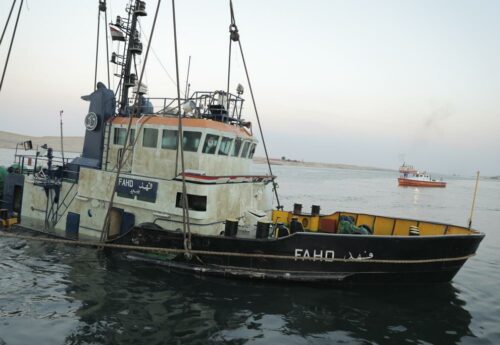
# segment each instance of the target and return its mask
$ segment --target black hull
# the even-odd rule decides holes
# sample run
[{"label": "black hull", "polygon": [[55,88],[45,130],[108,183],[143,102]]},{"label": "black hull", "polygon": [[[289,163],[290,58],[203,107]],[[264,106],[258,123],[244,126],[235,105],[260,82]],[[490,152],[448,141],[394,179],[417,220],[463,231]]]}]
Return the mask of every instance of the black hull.
[{"label": "black hull", "polygon": [[[421,284],[449,282],[470,256],[474,255],[484,234],[464,235],[429,236],[416,237],[346,235],[314,233],[296,233],[289,236],[276,239],[251,239],[214,236],[192,235],[192,256],[189,260],[182,254],[155,254],[140,252],[127,252],[126,256],[131,259],[148,261],[169,267],[171,270],[226,277],[314,283],[341,284]],[[162,230],[145,226],[134,228],[123,236],[112,243],[147,247],[183,249],[183,233]]]}]

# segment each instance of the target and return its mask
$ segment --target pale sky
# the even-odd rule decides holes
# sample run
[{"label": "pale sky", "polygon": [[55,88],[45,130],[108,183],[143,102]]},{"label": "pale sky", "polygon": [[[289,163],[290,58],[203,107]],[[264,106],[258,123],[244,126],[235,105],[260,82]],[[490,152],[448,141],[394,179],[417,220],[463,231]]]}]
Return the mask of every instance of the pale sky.
[{"label": "pale sky", "polygon": [[[234,0],[235,14],[270,155],[274,157],[397,168],[403,159],[421,169],[438,173],[472,175],[478,169],[485,175],[500,175],[500,20],[500,1],[479,0],[386,0],[316,1]],[[83,120],[89,107],[79,96],[92,92],[93,87],[98,0],[29,0],[22,14],[4,86],[0,94],[0,130],[36,135],[59,135],[59,110],[64,108],[64,129],[66,135],[84,135]],[[184,0],[176,2],[180,53],[182,89],[185,82],[188,56],[192,55],[191,90],[226,89],[229,12],[227,0]],[[171,9],[171,1],[163,0],[153,43],[155,53],[149,56],[146,80],[152,97],[175,97],[175,86],[169,76],[175,77]],[[241,58],[234,54],[231,90],[239,83],[246,84]],[[108,22],[118,14],[124,15],[124,0],[109,0]],[[157,1],[149,0],[147,6],[149,16],[142,20],[142,26],[148,35]],[[258,132],[247,86],[245,118],[254,122],[254,132]],[[0,25],[2,30],[12,1],[2,0],[0,4]],[[99,80],[106,82],[104,51],[102,40]],[[10,31],[0,48],[0,67],[4,64]],[[262,146],[256,154],[263,155]]]}]

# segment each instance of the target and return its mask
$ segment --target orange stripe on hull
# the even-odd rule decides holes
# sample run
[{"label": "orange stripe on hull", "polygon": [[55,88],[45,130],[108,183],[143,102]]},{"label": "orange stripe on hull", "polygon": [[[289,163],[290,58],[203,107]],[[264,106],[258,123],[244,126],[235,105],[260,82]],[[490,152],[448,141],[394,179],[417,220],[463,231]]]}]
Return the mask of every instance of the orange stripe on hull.
[{"label": "orange stripe on hull", "polygon": [[398,178],[398,182],[399,186],[404,186],[425,187],[446,187],[446,182],[438,181],[420,181],[401,178]]}]

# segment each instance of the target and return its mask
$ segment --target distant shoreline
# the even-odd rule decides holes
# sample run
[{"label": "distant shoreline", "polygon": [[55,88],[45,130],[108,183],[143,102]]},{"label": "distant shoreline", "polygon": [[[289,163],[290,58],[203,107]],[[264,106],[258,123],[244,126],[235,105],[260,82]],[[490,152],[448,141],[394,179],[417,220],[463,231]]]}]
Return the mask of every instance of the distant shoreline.
[{"label": "distant shoreline", "polygon": [[[347,164],[333,163],[311,162],[292,160],[284,160],[280,159],[270,158],[271,165],[277,165],[292,166],[303,167],[326,168],[341,169],[358,170],[381,171],[393,172],[397,170],[391,169],[374,167],[366,166],[362,166]],[[253,162],[259,164],[267,164],[265,157],[254,157]]]},{"label": "distant shoreline", "polygon": [[[4,131],[0,131],[0,148],[15,149],[17,145],[25,141],[31,140],[33,145],[34,150],[38,146],[46,144],[51,147],[56,151],[60,151],[61,148],[60,137],[56,136],[41,136],[41,137],[26,135]],[[70,152],[77,153],[82,152],[84,137],[70,136],[65,136],[63,143],[65,152]]]},{"label": "distant shoreline", "polygon": [[[45,144],[57,151],[60,151],[60,138],[56,136],[45,136],[39,137],[3,131],[0,131],[0,148],[15,149],[17,144],[30,140],[33,142],[33,147],[40,146]],[[395,170],[374,167],[370,167],[353,165],[332,163],[310,162],[276,159],[272,158],[270,161],[272,165],[281,165],[303,167],[330,168],[343,169],[371,170],[376,171],[393,171]],[[77,153],[82,152],[84,137],[68,136],[64,138],[64,148],[65,152],[70,152]],[[266,164],[266,159],[263,157],[254,157],[253,161],[258,164]]]},{"label": "distant shoreline", "polygon": [[[56,151],[60,151],[60,138],[57,136],[40,136],[40,137],[21,134],[3,131],[0,131],[0,148],[9,149],[15,149],[16,145],[28,140],[32,141],[34,150],[38,146],[45,144],[52,148]],[[398,170],[392,169],[376,167],[347,164],[334,163],[312,162],[285,159],[271,158],[270,161],[271,165],[323,168],[360,170],[375,171],[381,171],[394,172]],[[82,153],[84,138],[76,136],[64,136],[64,151],[70,153]],[[254,157],[253,160],[255,164],[266,164],[266,159],[263,157]],[[494,180],[500,180],[500,176],[495,176],[487,177],[483,177]]]}]

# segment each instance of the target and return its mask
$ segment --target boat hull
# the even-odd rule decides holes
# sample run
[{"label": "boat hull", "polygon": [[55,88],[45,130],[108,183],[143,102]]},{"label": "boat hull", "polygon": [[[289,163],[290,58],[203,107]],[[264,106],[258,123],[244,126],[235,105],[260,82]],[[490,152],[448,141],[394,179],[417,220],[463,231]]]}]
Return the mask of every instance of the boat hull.
[{"label": "boat hull", "polygon": [[398,182],[399,186],[403,186],[424,187],[437,187],[442,188],[446,187],[446,182],[440,181],[424,181],[401,178],[398,178]]},{"label": "boat hull", "polygon": [[[215,236],[192,235],[192,248],[193,254],[189,260],[184,254],[149,254],[142,251],[128,251],[124,253],[128,259],[147,261],[169,267],[171,270],[226,277],[314,283],[343,284],[408,284],[449,282],[470,256],[474,254],[484,234],[410,237],[406,236],[373,236],[308,233],[296,233],[279,239],[252,239]],[[136,245],[143,247],[170,248],[183,249],[183,233],[144,227],[135,227],[130,232],[112,242],[119,244]]]}]

